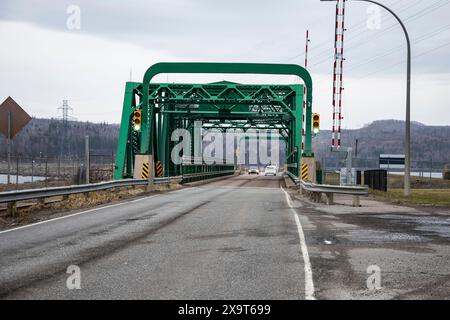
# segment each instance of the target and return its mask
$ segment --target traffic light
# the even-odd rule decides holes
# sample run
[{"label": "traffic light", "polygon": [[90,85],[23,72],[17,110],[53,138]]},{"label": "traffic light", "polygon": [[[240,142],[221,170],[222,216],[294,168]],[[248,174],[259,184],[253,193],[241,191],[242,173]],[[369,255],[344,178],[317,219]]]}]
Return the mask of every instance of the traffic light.
[{"label": "traffic light", "polygon": [[312,116],[312,124],[313,132],[314,134],[318,134],[320,130],[320,115],[316,113],[315,112]]},{"label": "traffic light", "polygon": [[136,131],[140,131],[142,122],[141,117],[142,119],[141,110],[135,110],[133,114],[133,129]]}]

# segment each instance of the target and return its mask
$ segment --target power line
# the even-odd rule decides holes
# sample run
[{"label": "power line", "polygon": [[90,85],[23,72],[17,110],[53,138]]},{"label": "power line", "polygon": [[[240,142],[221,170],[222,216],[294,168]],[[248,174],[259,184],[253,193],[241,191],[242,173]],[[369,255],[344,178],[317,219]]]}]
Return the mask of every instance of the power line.
[{"label": "power line", "polygon": [[[421,0],[417,0],[412,3],[404,4],[397,9],[397,12],[401,13],[415,6],[421,2]],[[327,56],[312,65],[309,67],[313,67],[329,61],[330,57]],[[331,49],[327,49],[314,56],[316,58],[321,56],[328,55]],[[288,62],[304,55],[304,52],[299,54],[282,62]],[[367,42],[367,37],[357,45],[346,49],[347,51],[352,48],[360,46]],[[425,8],[426,9],[435,5],[440,2],[444,1],[446,0],[438,0]],[[398,23],[394,23],[388,27],[385,31],[387,31],[396,27]],[[366,23],[366,18],[353,26],[353,28],[360,25]],[[379,34],[372,36],[372,40],[380,37],[384,35],[384,34]],[[360,31],[361,34],[367,34],[365,29]],[[405,19],[405,21],[414,16],[418,13],[414,13],[413,15]],[[347,34],[347,39],[351,38]],[[274,76],[269,79],[275,78]],[[281,78],[287,78],[286,76]],[[351,33],[350,31],[346,34]],[[312,51],[312,49],[309,50]]]},{"label": "power line", "polygon": [[[417,55],[415,55],[414,54],[413,59],[416,59],[420,57],[448,46],[450,46],[450,42],[439,46],[423,52]],[[386,69],[394,67],[403,63],[405,62],[403,61],[401,61],[394,64],[388,66],[382,69],[370,73],[356,79],[362,79],[372,75],[380,72]]]},{"label": "power line", "polygon": [[[353,39],[362,35],[367,35],[366,30],[366,29],[361,30],[359,29],[354,31],[351,29],[355,29],[360,26],[366,23],[367,19],[363,19],[358,23],[355,24],[348,28],[347,27],[348,30],[346,34],[347,34],[347,39]],[[421,3],[421,0],[415,0],[416,2],[405,4],[397,9],[397,13],[401,13],[407,10],[420,3]],[[321,51],[318,54],[314,55],[316,58],[329,54],[330,50],[326,49]],[[326,44],[329,44],[331,40],[327,40],[319,45],[315,47],[314,47],[310,50],[311,52],[316,49]],[[300,53],[288,59],[287,60],[286,62],[290,61],[298,57],[300,57],[305,54],[304,53]],[[355,35],[349,36],[353,33],[351,32],[355,32],[358,31],[360,32]],[[321,60],[321,63],[325,62],[327,59],[323,60]],[[389,28],[394,26],[395,28],[396,24],[395,24]],[[367,39],[367,37],[364,41],[364,43]],[[394,8],[395,6],[397,4],[394,4]],[[441,1],[443,0],[439,0],[437,1]]]},{"label": "power line", "polygon": [[[398,15],[399,15],[413,7],[423,2],[420,1],[422,0],[416,0],[416,2],[410,3],[405,6],[401,7],[397,9],[394,8],[396,11]],[[366,29],[362,29],[364,30],[358,30],[360,31],[359,34],[355,35],[350,38],[349,37],[349,42],[353,41],[354,39],[359,37],[362,36],[366,36],[366,38],[363,40],[365,41],[367,40],[367,34]],[[389,27],[386,29],[388,30],[396,26],[397,26],[397,22],[396,22]],[[391,18],[390,15],[389,18]],[[441,0],[437,0],[439,1]]]},{"label": "power line", "polygon": [[[450,1],[442,2],[447,0],[439,0],[424,8],[425,13],[422,11],[414,14],[403,20],[406,22],[411,22],[421,18],[446,5],[450,4]],[[386,32],[396,27],[398,23],[394,23],[382,31],[384,32],[373,36],[370,36],[362,41],[361,41],[355,45],[347,47],[347,53],[351,49],[358,47],[366,43],[368,39],[374,40],[383,36],[387,33]],[[329,60],[330,56],[325,58],[311,65],[311,67],[317,66]]]},{"label": "power line", "polygon": [[[354,66],[352,66],[348,69],[349,71],[360,68],[360,67],[375,61],[380,58],[391,55],[392,54],[405,47],[405,45],[404,44],[392,48],[386,52],[364,60],[360,63]],[[450,29],[450,25],[445,26],[441,27],[434,31],[423,35],[412,40],[413,43],[416,44],[420,43],[424,41],[428,40],[438,34],[449,29]]]},{"label": "power line", "polygon": [[[427,15],[436,10],[446,5],[450,4],[450,1],[445,3],[442,3],[442,1],[447,1],[445,0],[439,0],[424,9],[425,13],[423,13],[423,11],[416,13],[408,17],[403,20],[405,22],[411,22],[417,20],[422,17]],[[367,42],[367,39],[374,40],[386,35],[387,31],[394,29],[398,26],[398,22],[394,22],[394,23],[382,31],[384,32],[369,37],[363,40],[352,46],[350,46],[346,49],[349,50],[358,47],[362,45]],[[441,2],[441,4],[439,6],[437,2]],[[437,7],[435,6],[438,5]],[[431,9],[433,10],[428,10]]]},{"label": "power line", "polygon": [[[367,20],[368,19],[362,19],[357,23],[349,27],[346,32],[347,34],[348,35],[359,30],[360,31],[359,29],[354,31],[351,29],[355,29],[360,26],[365,24]],[[332,39],[333,38],[329,38],[329,39],[315,46],[311,46],[310,52],[312,52],[325,45],[329,44]],[[418,4],[422,0],[414,0],[417,2],[412,4],[407,4],[406,6],[400,7],[398,8],[399,12],[402,12],[413,6]],[[286,60],[290,61],[296,58],[304,55],[304,53],[300,53]],[[329,51],[327,48],[326,50],[322,50],[316,57],[328,53]],[[364,34],[366,30],[362,30],[362,34]],[[395,3],[397,4],[393,4],[394,8],[398,3]]]}]

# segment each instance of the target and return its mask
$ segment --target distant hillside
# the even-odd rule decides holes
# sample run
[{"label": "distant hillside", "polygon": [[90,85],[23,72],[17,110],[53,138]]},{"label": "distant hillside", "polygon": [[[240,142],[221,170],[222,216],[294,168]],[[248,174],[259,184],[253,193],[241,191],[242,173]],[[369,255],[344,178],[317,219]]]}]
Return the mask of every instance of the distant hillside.
[{"label": "distant hillside", "polygon": [[[34,118],[14,140],[13,149],[13,155],[18,153],[25,157],[36,157],[40,155],[52,157],[61,155],[73,157],[84,157],[84,135],[90,135],[90,147],[93,154],[109,154],[116,151],[119,129],[119,124],[79,122],[68,122],[68,130],[64,129],[62,120],[53,119],[40,119]],[[377,159],[380,153],[389,153],[400,154],[404,153],[404,121],[385,120],[374,122],[360,129],[342,131],[342,150],[346,150],[347,146],[355,147],[355,141],[358,140],[358,159]],[[450,162],[450,126],[429,126],[414,122],[412,126],[412,132],[413,160],[421,160],[427,163],[432,159],[436,166]],[[323,130],[313,141],[314,151],[319,159],[326,157],[328,159],[341,158],[344,156],[337,156],[329,151],[331,139],[331,131]],[[0,157],[4,159],[6,155],[6,139],[1,135],[0,140]]]},{"label": "distant hillside", "polygon": [[[37,157],[41,155],[45,157],[56,157],[61,155],[65,157],[75,158],[84,156],[84,140],[86,135],[90,135],[90,147],[93,154],[109,154],[116,151],[119,129],[119,125],[115,124],[69,121],[66,129],[62,120],[56,119],[45,119],[33,118],[25,128],[14,138],[12,148],[13,155],[19,154],[23,157]],[[4,136],[0,136],[0,157],[5,159],[6,155],[6,140]]]},{"label": "distant hillside", "polygon": [[[343,130],[342,135],[342,150],[346,150],[348,146],[355,150],[356,144],[356,140],[358,140],[358,158],[365,159],[377,159],[380,154],[404,154],[404,128],[405,122],[396,120],[380,120],[367,125],[360,129],[350,130]],[[450,126],[428,126],[414,121],[411,125],[412,153],[412,157],[413,161],[420,161],[429,163],[432,159],[436,166],[450,161]],[[331,131],[323,130],[313,141],[314,151],[319,158],[333,156],[329,150],[331,142]]]}]

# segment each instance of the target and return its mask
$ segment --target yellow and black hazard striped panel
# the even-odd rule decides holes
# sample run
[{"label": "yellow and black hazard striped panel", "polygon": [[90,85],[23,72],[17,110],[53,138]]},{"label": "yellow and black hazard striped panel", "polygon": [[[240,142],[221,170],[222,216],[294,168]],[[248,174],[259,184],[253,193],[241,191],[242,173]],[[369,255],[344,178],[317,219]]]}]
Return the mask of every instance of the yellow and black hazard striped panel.
[{"label": "yellow and black hazard striped panel", "polygon": [[308,165],[306,164],[302,164],[301,169],[301,174],[302,180],[307,181],[308,179]]},{"label": "yellow and black hazard striped panel", "polygon": [[143,179],[147,179],[149,174],[149,163],[143,163],[142,170],[142,175],[141,175]]},{"label": "yellow and black hazard striped panel", "polygon": [[157,161],[156,166],[156,176],[158,177],[162,177],[163,175],[163,168],[161,162],[162,161]]}]

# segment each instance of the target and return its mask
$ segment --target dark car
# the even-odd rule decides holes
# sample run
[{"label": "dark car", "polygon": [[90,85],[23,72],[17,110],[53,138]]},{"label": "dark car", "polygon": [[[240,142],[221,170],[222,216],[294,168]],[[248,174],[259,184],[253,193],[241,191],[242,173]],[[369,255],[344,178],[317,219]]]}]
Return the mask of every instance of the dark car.
[{"label": "dark car", "polygon": [[251,168],[248,170],[248,174],[255,174],[259,175],[259,169],[257,168]]}]

